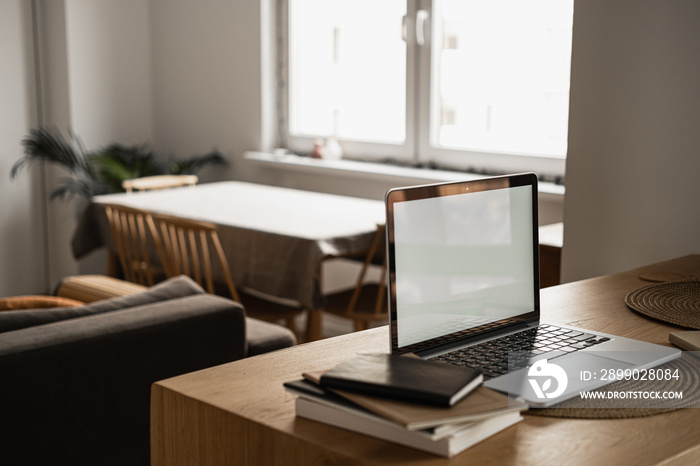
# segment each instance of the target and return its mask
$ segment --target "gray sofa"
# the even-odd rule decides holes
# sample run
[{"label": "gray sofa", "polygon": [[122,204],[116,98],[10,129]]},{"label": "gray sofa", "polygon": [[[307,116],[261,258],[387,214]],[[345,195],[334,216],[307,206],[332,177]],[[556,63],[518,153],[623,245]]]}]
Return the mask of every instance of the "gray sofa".
[{"label": "gray sofa", "polygon": [[0,463],[11,465],[65,464],[80,465],[149,465],[149,422],[151,385],[156,381],[262,353],[291,346],[295,343],[295,336],[286,328],[246,317],[243,308],[236,302],[206,293],[188,277],[177,277],[157,285],[142,293],[100,301],[77,307],[0,312]]}]

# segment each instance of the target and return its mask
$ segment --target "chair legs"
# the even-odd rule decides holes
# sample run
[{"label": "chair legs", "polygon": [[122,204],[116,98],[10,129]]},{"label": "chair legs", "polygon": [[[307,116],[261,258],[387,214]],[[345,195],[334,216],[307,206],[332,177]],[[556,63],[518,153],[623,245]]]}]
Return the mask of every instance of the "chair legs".
[{"label": "chair legs", "polygon": [[287,317],[289,318],[285,319],[286,325],[288,329],[292,331],[295,335],[298,335],[296,327],[296,325],[294,317]]},{"label": "chair legs", "polygon": [[369,326],[367,321],[360,320],[356,319],[354,319],[354,328],[356,332],[358,331],[362,331],[368,329]]}]

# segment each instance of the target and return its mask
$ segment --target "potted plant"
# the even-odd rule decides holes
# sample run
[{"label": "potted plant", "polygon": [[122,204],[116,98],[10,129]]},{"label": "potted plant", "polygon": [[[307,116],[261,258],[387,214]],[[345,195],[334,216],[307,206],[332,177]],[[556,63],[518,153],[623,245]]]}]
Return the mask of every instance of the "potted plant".
[{"label": "potted plant", "polygon": [[38,161],[44,161],[61,167],[69,173],[69,177],[61,179],[59,185],[51,194],[51,199],[77,195],[88,199],[96,195],[118,192],[123,192],[122,182],[127,179],[164,174],[194,174],[207,165],[227,165],[226,161],[217,150],[204,155],[197,155],[184,159],[171,159],[164,163],[158,161],[157,157],[146,145],[138,146],[124,146],[120,144],[113,144],[95,151],[87,151],[78,137],[72,134],[69,141],[57,129],[40,128],[31,130],[22,142],[24,154],[12,167],[11,178],[15,178],[22,168]]}]

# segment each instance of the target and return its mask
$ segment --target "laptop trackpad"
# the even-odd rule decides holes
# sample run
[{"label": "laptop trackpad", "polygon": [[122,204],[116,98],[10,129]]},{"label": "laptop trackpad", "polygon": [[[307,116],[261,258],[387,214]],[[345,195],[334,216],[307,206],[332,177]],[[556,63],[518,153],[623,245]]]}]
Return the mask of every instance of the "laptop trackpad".
[{"label": "laptop trackpad", "polygon": [[512,396],[521,397],[533,407],[546,407],[576,396],[582,391],[589,390],[603,386],[614,381],[610,377],[611,371],[622,370],[634,367],[634,365],[626,362],[602,357],[591,353],[578,352],[550,360],[542,359],[536,362],[530,367],[518,370],[485,382],[485,386],[508,394]]}]

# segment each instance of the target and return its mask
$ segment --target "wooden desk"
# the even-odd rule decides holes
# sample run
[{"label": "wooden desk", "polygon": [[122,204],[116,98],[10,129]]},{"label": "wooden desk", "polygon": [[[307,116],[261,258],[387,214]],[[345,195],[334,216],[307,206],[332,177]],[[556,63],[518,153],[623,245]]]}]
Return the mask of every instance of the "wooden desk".
[{"label": "wooden desk", "polygon": [[[484,441],[449,460],[361,435],[295,417],[293,397],[282,388],[283,382],[298,378],[302,371],[326,370],[360,350],[388,351],[388,329],[383,327],[303,345],[247,359],[156,383],[152,391],[151,435],[152,465],[237,464],[302,464],[392,465],[397,464],[568,464],[595,465],[618,464],[646,465],[653,464],[700,464],[700,410],[686,409],[650,417],[620,420],[573,420],[527,416],[524,421]],[[646,284],[637,277],[641,271],[661,270],[700,274],[700,256],[694,255],[623,273],[542,289],[543,321],[572,325],[668,345],[668,333],[676,328],[649,320],[628,310],[624,302],[626,293]]]}]

